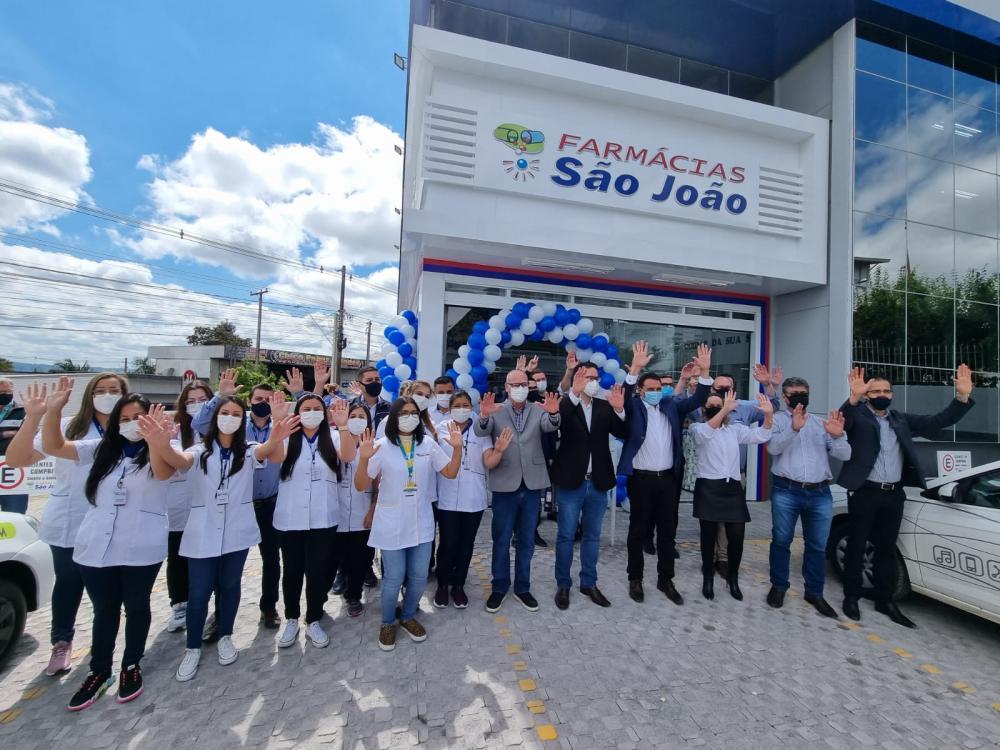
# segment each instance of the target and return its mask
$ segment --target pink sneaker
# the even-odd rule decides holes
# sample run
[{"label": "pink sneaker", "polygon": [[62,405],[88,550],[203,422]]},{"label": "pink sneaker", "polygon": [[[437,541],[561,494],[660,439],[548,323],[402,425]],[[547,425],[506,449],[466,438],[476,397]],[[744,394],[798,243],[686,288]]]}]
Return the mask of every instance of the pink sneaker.
[{"label": "pink sneaker", "polygon": [[50,658],[45,673],[49,676],[54,676],[71,669],[72,661],[72,642],[60,641],[53,645]]}]

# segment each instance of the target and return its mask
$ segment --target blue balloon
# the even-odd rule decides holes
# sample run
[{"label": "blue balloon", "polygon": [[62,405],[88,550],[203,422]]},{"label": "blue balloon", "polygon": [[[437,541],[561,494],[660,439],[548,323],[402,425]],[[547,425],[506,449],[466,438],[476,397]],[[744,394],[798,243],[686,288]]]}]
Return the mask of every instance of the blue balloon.
[{"label": "blue balloon", "polygon": [[451,379],[454,384],[458,377],[458,372],[452,368],[449,368],[445,373],[446,376]]},{"label": "blue balloon", "polygon": [[551,331],[555,328],[556,324],[554,317],[546,316],[540,322],[538,326],[543,332],[547,332]]},{"label": "blue balloon", "polygon": [[406,342],[406,338],[402,331],[397,330],[393,330],[390,335],[386,337],[390,343],[397,347],[398,347]]},{"label": "blue balloon", "polygon": [[417,359],[413,356],[405,356],[404,359],[404,364],[408,365],[411,369],[411,371],[415,373],[416,371]]},{"label": "blue balloon", "polygon": [[393,373],[382,379],[383,388],[387,391],[394,394],[398,392],[400,384],[399,380]]},{"label": "blue balloon", "polygon": [[475,383],[480,384],[487,382],[489,374],[485,367],[480,365],[472,367],[471,374]]},{"label": "blue balloon", "polygon": [[607,389],[612,388],[615,384],[615,379],[613,375],[607,372],[603,372],[600,377],[599,381],[602,388]]},{"label": "blue balloon", "polygon": [[576,343],[579,349],[591,349],[593,341],[590,335],[582,333],[577,336]]},{"label": "blue balloon", "polygon": [[473,332],[483,334],[489,329],[489,324],[485,321],[477,321],[473,327]]},{"label": "blue balloon", "polygon": [[405,342],[398,346],[398,353],[405,358],[413,354],[413,347],[409,342]]},{"label": "blue balloon", "polygon": [[526,317],[530,309],[530,305],[524,302],[518,302],[512,308],[513,312],[523,318]]},{"label": "blue balloon", "polygon": [[383,331],[384,338],[388,339],[393,332],[399,330],[393,326],[386,326]]},{"label": "blue balloon", "polygon": [[533,333],[526,337],[528,340],[539,341],[543,340],[545,333],[540,327],[536,327],[535,331]]},{"label": "blue balloon", "polygon": [[417,316],[413,311],[409,310],[404,310],[401,314],[411,325],[416,326],[417,324]]},{"label": "blue balloon", "polygon": [[520,327],[523,317],[514,312],[510,312],[505,319],[505,323],[508,329],[516,330]]},{"label": "blue balloon", "polygon": [[601,336],[592,338],[592,351],[606,353],[609,343],[607,338]]},{"label": "blue balloon", "polygon": [[394,369],[386,365],[378,369],[379,377],[384,381],[389,377],[394,375]]},{"label": "blue balloon", "polygon": [[387,366],[387,361],[386,363],[385,359],[381,359],[376,362],[375,366],[376,370],[380,370],[385,367]]},{"label": "blue balloon", "polygon": [[618,355],[619,353],[617,348],[614,344],[609,344],[605,353],[608,359],[619,359]]},{"label": "blue balloon", "polygon": [[554,316],[555,322],[560,328],[570,323],[570,316],[568,312],[564,309],[557,311]]},{"label": "blue balloon", "polygon": [[578,323],[582,317],[581,310],[574,308],[568,310],[568,314],[570,315],[570,322],[574,324]]},{"label": "blue balloon", "polygon": [[467,354],[466,358],[473,367],[481,365],[486,358],[482,349],[478,349],[472,348]]},{"label": "blue balloon", "polygon": [[505,329],[501,334],[501,346],[509,344],[512,338],[511,333]]},{"label": "blue balloon", "polygon": [[487,345],[485,338],[481,333],[473,333],[468,340],[468,346],[473,350],[483,350]]}]

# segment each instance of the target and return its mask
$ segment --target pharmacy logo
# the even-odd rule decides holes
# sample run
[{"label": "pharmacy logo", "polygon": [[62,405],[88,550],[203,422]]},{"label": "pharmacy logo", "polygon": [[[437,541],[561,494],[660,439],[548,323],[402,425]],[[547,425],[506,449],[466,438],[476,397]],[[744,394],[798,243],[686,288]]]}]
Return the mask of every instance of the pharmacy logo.
[{"label": "pharmacy logo", "polygon": [[541,131],[531,130],[524,126],[512,123],[505,123],[496,127],[494,131],[494,137],[516,153],[518,158],[506,159],[501,162],[503,168],[516,181],[527,181],[528,177],[535,178],[536,174],[540,170],[539,159],[529,159],[528,156],[540,153],[544,147],[544,135]]}]

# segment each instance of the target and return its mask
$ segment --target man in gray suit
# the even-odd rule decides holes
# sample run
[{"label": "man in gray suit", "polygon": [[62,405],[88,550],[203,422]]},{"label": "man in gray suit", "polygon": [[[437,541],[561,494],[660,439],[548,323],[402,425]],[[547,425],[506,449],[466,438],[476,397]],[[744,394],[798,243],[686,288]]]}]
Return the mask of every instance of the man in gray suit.
[{"label": "man in gray suit", "polygon": [[492,493],[492,534],[493,542],[492,565],[492,592],[486,604],[486,611],[493,613],[500,608],[510,587],[510,546],[513,533],[517,529],[515,558],[514,595],[530,612],[538,609],[537,600],[530,594],[530,567],[541,492],[551,484],[542,444],[542,433],[556,432],[560,426],[559,397],[553,393],[548,393],[540,404],[528,403],[528,374],[522,370],[514,370],[507,374],[505,388],[508,398],[503,404],[496,404],[493,393],[484,394],[480,404],[480,418],[474,427],[476,435],[497,438],[506,427],[514,432],[514,438],[502,453],[501,461],[489,474],[489,487]]}]

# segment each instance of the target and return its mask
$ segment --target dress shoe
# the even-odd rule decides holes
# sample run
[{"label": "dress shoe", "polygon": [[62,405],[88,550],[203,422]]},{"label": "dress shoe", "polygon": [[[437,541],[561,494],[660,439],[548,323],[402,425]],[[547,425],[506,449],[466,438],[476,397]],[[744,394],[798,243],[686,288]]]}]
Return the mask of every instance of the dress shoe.
[{"label": "dress shoe", "polygon": [[281,624],[281,619],[275,609],[269,609],[271,610],[262,611],[261,614],[260,621],[266,629],[270,629],[275,630],[279,628]]},{"label": "dress shoe", "polygon": [[681,606],[684,602],[682,595],[677,591],[671,579],[657,583],[657,589],[664,593],[668,599],[672,601],[676,605]]},{"label": "dress shoe", "polygon": [[650,555],[655,555],[657,550],[653,541],[647,539],[643,544],[643,550],[645,554]]},{"label": "dress shoe", "polygon": [[557,608],[561,610],[566,610],[569,606],[570,596],[569,598],[570,589],[561,587],[557,589],[554,599]]},{"label": "dress shoe", "polygon": [[860,621],[861,617],[859,606],[858,598],[853,596],[845,596],[842,608],[845,615],[852,620],[856,621]]},{"label": "dress shoe", "polygon": [[596,586],[592,587],[584,587],[580,586],[580,593],[588,597],[596,604],[602,607],[610,607],[611,603]]},{"label": "dress shoe", "polygon": [[779,590],[773,584],[766,598],[767,604],[773,608],[780,608],[783,606],[785,595],[785,591]]},{"label": "dress shoe", "polygon": [[629,595],[632,600],[641,603],[644,601],[644,593],[641,580],[629,580]]},{"label": "dress shoe", "polygon": [[916,628],[916,624],[904,615],[894,602],[880,602],[875,605],[876,611],[889,617],[896,624],[909,628]]},{"label": "dress shoe", "polygon": [[548,543],[541,536],[536,529],[534,539],[534,543],[536,547],[548,547]]},{"label": "dress shoe", "polygon": [[675,547],[674,546],[673,552],[673,556],[675,560],[680,558],[679,550]]},{"label": "dress shoe", "polygon": [[729,572],[729,568],[728,561],[722,560],[717,560],[714,565],[716,573],[725,580],[728,579]]},{"label": "dress shoe", "polygon": [[738,576],[732,575],[727,581],[729,590],[731,595],[736,601],[743,601],[743,595],[739,587]]},{"label": "dress shoe", "polygon": [[711,574],[703,575],[703,581],[702,592],[705,599],[714,600],[714,580]]},{"label": "dress shoe", "polygon": [[827,603],[823,597],[817,597],[810,595],[805,595],[803,600],[812,605],[823,617],[837,618],[837,612]]}]

